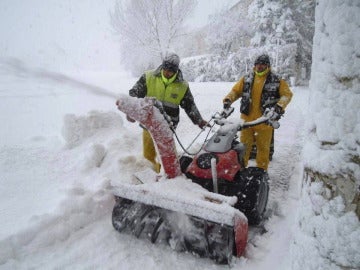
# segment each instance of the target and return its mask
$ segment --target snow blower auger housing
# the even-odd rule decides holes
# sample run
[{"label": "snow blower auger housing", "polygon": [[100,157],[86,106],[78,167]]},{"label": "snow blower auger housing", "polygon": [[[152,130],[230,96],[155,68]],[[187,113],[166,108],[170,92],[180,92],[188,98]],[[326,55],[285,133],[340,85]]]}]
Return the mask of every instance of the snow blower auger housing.
[{"label": "snow blower auger housing", "polygon": [[[193,159],[189,157],[184,157],[179,161],[177,157],[173,133],[163,115],[156,106],[156,101],[151,98],[140,99],[122,95],[118,101],[118,109],[137,121],[149,131],[153,139],[160,157],[164,174],[152,179],[149,174],[144,174],[139,184],[128,184],[120,183],[113,187],[113,192],[115,196],[115,204],[112,215],[112,224],[117,231],[131,233],[137,237],[149,239],[152,243],[167,244],[177,251],[183,251],[192,253],[202,257],[208,257],[222,264],[229,264],[233,255],[240,257],[243,253],[247,244],[248,230],[248,219],[242,211],[246,211],[251,214],[255,205],[256,219],[260,218],[266,206],[268,190],[267,174],[257,168],[243,169],[241,161],[242,146],[233,142],[235,136],[231,138],[224,135],[228,133],[224,120],[219,118],[215,121],[223,127],[210,140],[201,152]],[[209,174],[208,162],[213,163],[218,160],[219,190],[221,194],[213,193],[214,185],[208,182],[213,179],[215,166],[212,166],[213,173]],[[225,147],[220,152],[210,141],[218,142],[217,135],[226,137]],[[230,123],[231,129],[238,130],[243,127],[244,123]],[[270,119],[263,117],[258,123],[262,123]],[[228,159],[240,160],[236,165]],[[204,154],[214,157],[214,159],[204,158]],[[249,179],[255,178],[254,185]],[[262,198],[260,203],[255,201]],[[230,163],[231,168],[227,167]]]}]

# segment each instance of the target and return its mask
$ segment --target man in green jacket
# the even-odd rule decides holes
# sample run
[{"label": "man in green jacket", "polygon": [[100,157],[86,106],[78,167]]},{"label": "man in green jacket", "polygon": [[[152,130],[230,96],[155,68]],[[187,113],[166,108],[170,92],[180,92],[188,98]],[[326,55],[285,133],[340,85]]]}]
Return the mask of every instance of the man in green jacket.
[{"label": "man in green jacket", "polygon": [[[178,55],[171,53],[166,56],[161,64],[157,69],[145,72],[129,91],[129,96],[140,98],[149,97],[153,97],[160,101],[166,114],[171,117],[174,129],[178,124],[180,111],[179,106],[184,109],[186,113],[195,125],[197,125],[202,129],[209,125],[208,122],[203,119],[196,105],[188,83],[183,78],[181,70],[179,69],[180,59]],[[155,170],[158,174],[160,171],[160,165],[156,160],[156,152],[152,138],[148,131],[144,128],[143,133],[143,156],[153,164]],[[129,121],[133,122],[132,119],[127,118]]]}]

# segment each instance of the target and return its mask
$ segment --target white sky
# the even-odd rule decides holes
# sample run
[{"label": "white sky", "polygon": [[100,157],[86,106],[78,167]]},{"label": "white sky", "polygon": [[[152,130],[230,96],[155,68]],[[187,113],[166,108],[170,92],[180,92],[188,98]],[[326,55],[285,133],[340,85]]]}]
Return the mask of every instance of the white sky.
[{"label": "white sky", "polygon": [[198,3],[192,15],[188,20],[186,25],[190,27],[201,27],[205,25],[207,23],[209,15],[213,14],[218,11],[222,9],[231,7],[233,5],[239,1],[240,0],[198,0]]},{"label": "white sky", "polygon": [[[73,0],[65,2],[50,0],[45,2],[41,0],[32,0],[31,3],[23,0],[2,0],[0,11],[1,22],[0,27],[0,58],[14,57],[22,60],[29,64],[54,70],[79,69],[97,69],[106,70],[120,69],[120,59],[118,42],[111,29],[108,12],[113,9],[115,0],[102,0],[101,3],[83,2]],[[207,23],[209,15],[226,7],[230,7],[239,0],[222,1],[218,0],[198,0],[198,4],[187,24],[188,27],[194,28],[203,26]]]}]

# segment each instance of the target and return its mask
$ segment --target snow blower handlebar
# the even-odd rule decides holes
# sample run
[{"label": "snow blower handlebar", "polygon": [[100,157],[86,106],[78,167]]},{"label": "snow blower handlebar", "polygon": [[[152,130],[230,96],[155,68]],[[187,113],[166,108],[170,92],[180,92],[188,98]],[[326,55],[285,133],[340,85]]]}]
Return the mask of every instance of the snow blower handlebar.
[{"label": "snow blower handlebar", "polygon": [[244,128],[250,127],[258,125],[262,123],[265,123],[271,126],[275,129],[279,128],[280,127],[280,123],[278,122],[279,116],[273,108],[267,108],[262,116],[255,120],[254,121],[246,122],[238,129],[240,130]]},{"label": "snow blower handlebar", "polygon": [[215,122],[217,124],[221,125],[221,121],[220,123],[219,120],[227,119],[234,111],[234,107],[227,107],[229,108],[225,108],[220,112],[216,112],[212,117],[212,118]]},{"label": "snow blower handlebar", "polygon": [[262,116],[255,120],[248,122],[244,122],[244,121],[240,119],[239,121],[235,123],[232,121],[225,120],[234,112],[234,107],[230,107],[228,108],[224,108],[220,113],[218,112],[212,117],[213,118],[215,123],[221,126],[231,123],[231,124],[235,124],[238,126],[237,130],[242,130],[242,129],[258,125],[262,123],[265,123],[270,125],[275,129],[279,128],[280,126],[279,121],[278,123],[279,115],[273,108],[267,108]]}]

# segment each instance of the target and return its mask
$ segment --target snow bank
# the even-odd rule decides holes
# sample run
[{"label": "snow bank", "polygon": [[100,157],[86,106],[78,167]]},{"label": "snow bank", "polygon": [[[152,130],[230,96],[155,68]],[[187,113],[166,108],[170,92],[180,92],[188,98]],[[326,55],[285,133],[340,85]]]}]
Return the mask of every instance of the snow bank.
[{"label": "snow bank", "polygon": [[111,112],[105,112],[91,111],[85,116],[77,116],[73,114],[69,114],[65,115],[64,119],[64,123],[62,133],[68,147],[71,148],[78,145],[82,143],[83,140],[92,136],[96,133],[103,129],[115,127],[122,127],[123,121],[119,113]]},{"label": "snow bank", "polygon": [[[360,5],[358,1],[349,1],[343,0],[329,1],[323,0],[318,3],[315,16],[316,20],[313,53],[313,60],[310,90],[309,108],[306,126],[306,141],[303,149],[305,170],[323,175],[324,180],[319,176],[315,176],[310,180],[306,175],[306,180],[300,205],[297,220],[297,227],[291,250],[292,256],[292,269],[360,269],[360,224],[358,218],[352,208],[359,207],[356,197],[360,183],[360,167],[358,162],[360,150],[359,140],[360,136],[360,114],[358,109],[360,105],[360,60],[358,50],[360,46],[360,20],[354,20],[360,12]],[[327,181],[332,190],[326,189],[321,181]],[[333,197],[340,193],[343,197]]]},{"label": "snow bank", "polygon": [[[295,233],[291,249],[291,254],[293,258],[292,265],[292,270],[303,269],[332,269],[336,270],[345,269],[360,269],[360,228],[358,219],[354,212],[346,212],[342,198],[338,196],[330,201],[324,197],[327,192],[322,183],[307,184],[304,187],[299,209],[297,216],[297,223],[302,228],[302,232]],[[310,258],[305,261],[304,258]]]},{"label": "snow bank", "polygon": [[[97,174],[89,177],[90,181],[95,178],[99,180],[104,178],[111,179],[116,182],[120,181],[131,182],[131,176],[134,172],[144,170],[150,163],[142,158],[141,153],[141,145],[139,142],[140,134],[135,135],[128,132],[124,125],[121,112],[106,112],[92,111],[85,115],[77,115],[71,114],[65,115],[62,131],[63,136],[66,141],[66,148],[70,151],[67,155],[71,155],[74,170],[79,171],[85,174]],[[135,132],[140,133],[142,129],[136,126]],[[88,186],[94,183],[87,182]]]},{"label": "snow bank", "polygon": [[[352,157],[358,156],[360,152],[360,146],[358,142],[360,135],[360,112],[356,109],[360,107],[360,60],[358,52],[360,45],[360,20],[354,20],[360,12],[359,2],[338,0],[336,1],[320,1],[316,11],[316,21],[314,41],[312,75],[310,83],[311,92],[307,128],[309,134],[313,134],[306,147],[305,156],[305,166],[315,170],[324,170],[327,174],[335,175],[340,171],[348,171],[354,175],[360,186],[360,166],[355,162],[351,162]],[[322,167],[325,164],[333,164],[330,166]],[[341,162],[336,165],[334,160]],[[345,162],[349,163],[344,167]]]},{"label": "snow bank", "polygon": [[86,157],[84,164],[84,170],[96,167],[100,167],[102,162],[105,157],[106,153],[106,149],[104,145],[100,144],[94,144],[90,147],[88,155]]},{"label": "snow bank", "polygon": [[80,230],[104,216],[110,216],[109,208],[111,210],[114,203],[112,194],[108,190],[109,182],[104,182],[102,186],[96,191],[90,191],[85,188],[80,186],[71,188],[68,192],[68,197],[63,201],[54,214],[33,217],[35,225],[32,225],[21,233],[8,237],[0,242],[0,265],[6,269],[17,269],[17,258],[34,250],[39,250],[48,248],[52,245],[67,241],[75,231]]}]

